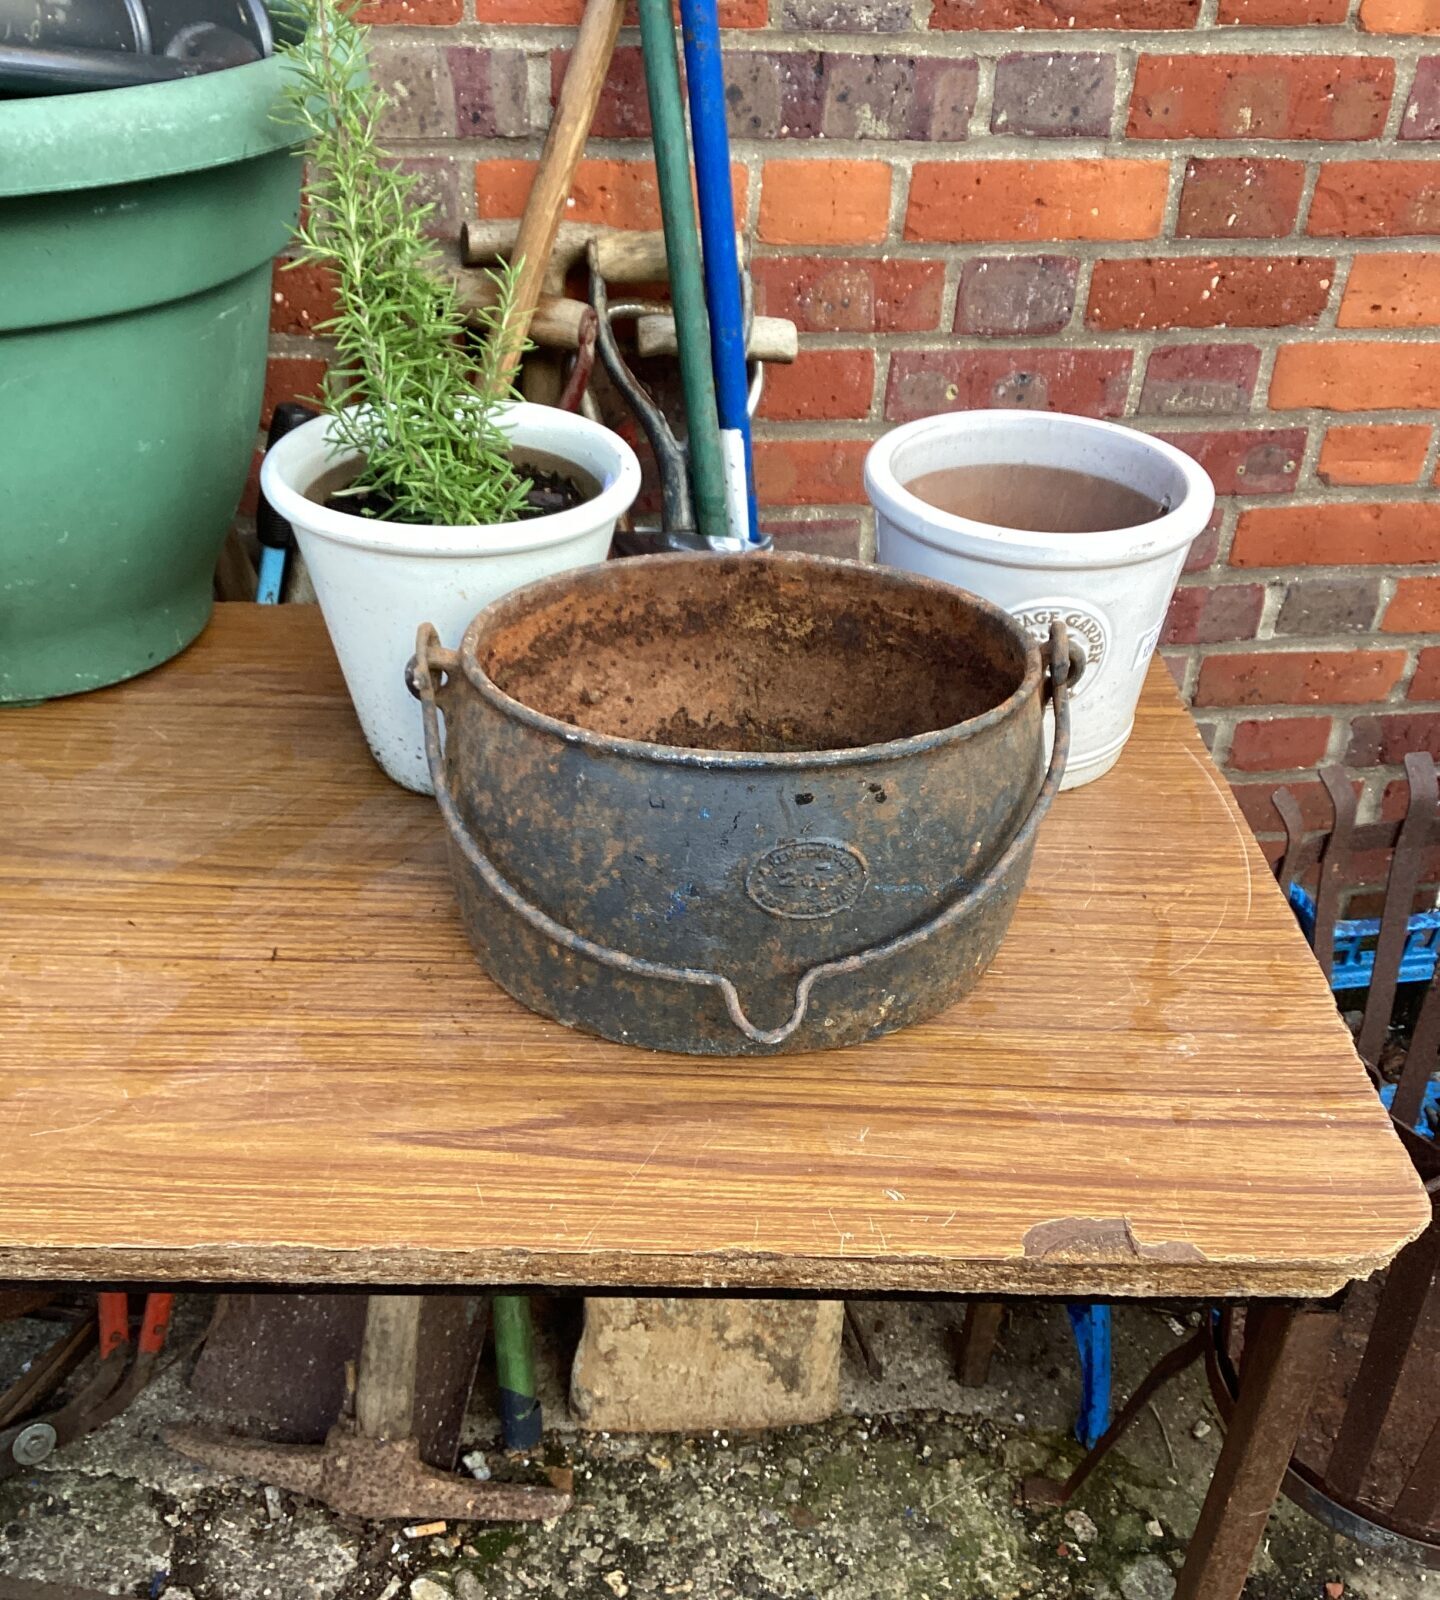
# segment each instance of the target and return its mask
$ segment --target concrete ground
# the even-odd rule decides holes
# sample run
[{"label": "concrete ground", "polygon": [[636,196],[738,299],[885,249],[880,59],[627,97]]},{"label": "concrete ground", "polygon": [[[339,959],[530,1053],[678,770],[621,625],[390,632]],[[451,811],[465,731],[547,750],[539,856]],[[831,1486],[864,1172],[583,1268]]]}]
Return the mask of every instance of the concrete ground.
[{"label": "concrete ground", "polygon": [[[1079,1453],[1067,1435],[1075,1403],[1076,1371],[1062,1309],[1049,1304],[1011,1312],[990,1387],[962,1391],[950,1376],[949,1345],[960,1314],[958,1307],[895,1302],[860,1306],[887,1373],[875,1383],[846,1356],[842,1414],[829,1423],[756,1436],[604,1437],[575,1432],[564,1405],[563,1350],[545,1348],[546,1462],[573,1466],[577,1505],[555,1524],[523,1528],[459,1525],[413,1539],[398,1527],[348,1522],[300,1499],[220,1477],[174,1456],[158,1437],[164,1425],[198,1416],[179,1361],[118,1421],[0,1488],[0,1600],[42,1593],[20,1579],[101,1591],[153,1600],[615,1600],[668,1596],[744,1600],[1167,1600],[1221,1437],[1201,1376],[1190,1372],[1164,1395],[1070,1510],[1032,1511],[1017,1503],[1017,1480],[1034,1471],[1063,1472]],[[1367,1552],[1284,1505],[1271,1521],[1248,1600],[1440,1600],[1440,1576]],[[1177,1332],[1162,1313],[1138,1306],[1117,1312],[1116,1373],[1122,1395]],[[538,1472],[501,1456],[489,1407],[478,1400],[468,1425],[469,1445],[486,1448],[496,1474]],[[0,1375],[13,1372],[38,1334],[33,1324],[0,1327]],[[174,1349],[206,1321],[204,1301],[183,1301]]]}]

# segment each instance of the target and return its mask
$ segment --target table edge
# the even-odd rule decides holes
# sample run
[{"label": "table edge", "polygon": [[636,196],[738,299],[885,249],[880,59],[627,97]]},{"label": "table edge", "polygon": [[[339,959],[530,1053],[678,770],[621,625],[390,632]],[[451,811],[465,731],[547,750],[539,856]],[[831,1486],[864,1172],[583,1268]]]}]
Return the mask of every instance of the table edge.
[{"label": "table edge", "polygon": [[301,1246],[93,1247],[0,1247],[0,1280],[162,1283],[177,1286],[236,1283],[308,1286],[523,1287],[649,1293],[676,1291],[787,1292],[862,1296],[891,1294],[1111,1298],[1326,1298],[1387,1265],[1424,1225],[1384,1252],[1351,1258],[1265,1263],[1131,1259],[1100,1261],[957,1261],[664,1254],[638,1257],[632,1252],[599,1252],[584,1256],[511,1250],[433,1251],[406,1246],[348,1251]]}]

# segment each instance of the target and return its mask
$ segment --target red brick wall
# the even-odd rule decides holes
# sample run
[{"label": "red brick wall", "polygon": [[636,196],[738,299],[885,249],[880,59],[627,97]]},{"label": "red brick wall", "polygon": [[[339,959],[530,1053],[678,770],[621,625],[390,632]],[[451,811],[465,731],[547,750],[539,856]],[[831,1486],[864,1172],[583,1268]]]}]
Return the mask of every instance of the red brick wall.
[{"label": "red brick wall", "polygon": [[[1330,757],[1350,764],[1374,810],[1406,749],[1440,749],[1440,525],[1434,420],[1440,370],[1440,0],[723,0],[741,211],[755,241],[758,308],[800,324],[800,362],[770,375],[757,442],[758,481],[774,527],[816,549],[868,550],[860,468],[867,443],[889,424],[937,409],[999,405],[1050,406],[1132,421],[1190,448],[1216,477],[1221,510],[1196,547],[1164,639],[1168,658],[1255,826],[1273,828],[1266,798],[1276,782]],[[448,232],[464,217],[518,215],[582,0],[378,0],[377,68],[398,96],[390,127],[396,150],[424,172]],[[624,32],[570,216],[640,228],[658,225],[637,35]],[[307,329],[318,313],[313,286],[290,277],[277,311],[272,393],[306,388],[318,369]]]}]

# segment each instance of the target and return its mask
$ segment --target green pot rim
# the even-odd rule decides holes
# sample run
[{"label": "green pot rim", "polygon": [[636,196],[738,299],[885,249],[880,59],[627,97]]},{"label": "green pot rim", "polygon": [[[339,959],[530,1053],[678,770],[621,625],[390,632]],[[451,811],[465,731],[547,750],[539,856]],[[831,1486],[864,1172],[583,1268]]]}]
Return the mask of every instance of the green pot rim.
[{"label": "green pot rim", "polygon": [[231,164],[266,155],[302,143],[302,130],[276,119],[283,84],[294,69],[280,56],[172,82],[70,95],[43,96],[0,102],[0,144],[7,156],[0,173],[0,197],[24,197],[129,184]]}]

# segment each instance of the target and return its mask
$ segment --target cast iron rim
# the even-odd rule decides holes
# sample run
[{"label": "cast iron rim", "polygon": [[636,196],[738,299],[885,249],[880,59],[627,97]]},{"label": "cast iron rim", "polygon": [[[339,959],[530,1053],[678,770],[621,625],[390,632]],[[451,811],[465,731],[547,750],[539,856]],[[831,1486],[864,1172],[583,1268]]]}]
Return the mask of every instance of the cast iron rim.
[{"label": "cast iron rim", "polygon": [[685,553],[628,558],[622,564],[627,569],[707,562],[734,565],[766,561],[819,570],[854,571],[881,578],[889,585],[951,599],[961,597],[1023,646],[1026,670],[1018,687],[999,704],[968,720],[921,734],[854,748],[775,752],[751,752],[668,745],[594,732],[543,713],[508,695],[488,675],[478,662],[478,636],[550,591],[600,583],[612,564],[608,562],[559,573],[512,591],[481,611],[467,627],[456,655],[468,683],[499,712],[543,734],[604,754],[692,768],[742,770],[864,766],[964,742],[1013,717],[1030,698],[1039,694],[1044,668],[1039,644],[1012,615],[994,603],[957,586],[870,562],[800,553],[729,554]]}]

